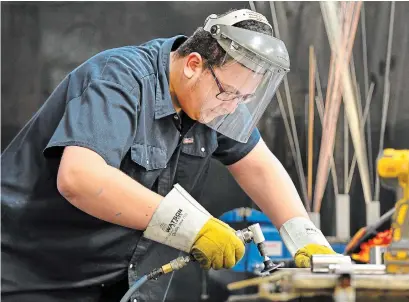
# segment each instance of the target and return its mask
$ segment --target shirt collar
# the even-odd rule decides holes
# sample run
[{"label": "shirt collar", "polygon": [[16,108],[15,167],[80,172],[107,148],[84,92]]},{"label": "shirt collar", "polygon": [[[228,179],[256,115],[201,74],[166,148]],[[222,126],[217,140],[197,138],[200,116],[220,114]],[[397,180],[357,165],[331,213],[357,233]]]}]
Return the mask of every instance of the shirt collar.
[{"label": "shirt collar", "polygon": [[176,40],[181,39],[186,40],[187,37],[180,35],[169,39],[164,42],[161,47],[159,52],[158,61],[157,82],[156,86],[155,109],[155,119],[159,119],[172,114],[177,113],[173,105],[171,95],[169,89],[169,66],[170,54],[172,47]]}]

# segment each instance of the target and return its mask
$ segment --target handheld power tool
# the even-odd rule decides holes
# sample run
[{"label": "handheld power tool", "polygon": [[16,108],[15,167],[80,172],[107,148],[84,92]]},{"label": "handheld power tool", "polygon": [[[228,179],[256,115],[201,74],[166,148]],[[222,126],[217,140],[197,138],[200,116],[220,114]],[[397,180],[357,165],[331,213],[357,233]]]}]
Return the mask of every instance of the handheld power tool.
[{"label": "handheld power tool", "polygon": [[[236,231],[236,234],[241,241],[245,244],[253,242],[255,243],[261,256],[263,259],[264,269],[260,272],[263,274],[268,274],[273,271],[280,267],[283,264],[276,264],[268,257],[265,246],[265,238],[258,223],[257,223],[241,230]],[[180,256],[159,268],[155,269],[148,274],[148,279],[155,279],[162,275],[166,274],[179,269],[187,265],[190,261],[194,261],[194,258],[191,256]]]},{"label": "handheld power tool", "polygon": [[[356,234],[346,249],[348,253],[354,253],[367,240],[377,235],[381,226],[387,222],[387,220],[391,220],[391,227],[392,237],[386,248],[383,258],[384,265],[349,265],[352,269],[351,271],[357,273],[363,270],[380,273],[409,274],[409,150],[397,150],[389,148],[382,151],[384,152],[378,157],[377,164],[377,172],[381,181],[382,186],[388,189],[396,190],[398,184],[403,190],[403,197],[396,202],[395,207],[382,216],[382,218],[375,224],[362,229],[362,231]],[[314,255],[312,259],[312,271],[317,273],[320,269],[325,268],[324,272],[329,272],[331,267],[340,266],[345,266],[348,264],[343,262],[350,260],[348,256],[343,256],[346,258],[325,257],[319,257],[322,255]],[[344,263],[338,263],[340,260]]]},{"label": "handheld power tool", "polygon": [[409,150],[405,150],[385,149],[383,153],[379,158],[377,167],[379,176],[381,178],[383,186],[388,188],[395,189],[398,184],[403,188],[403,196],[395,205],[395,213],[393,214],[391,228],[392,226],[392,243],[388,246],[384,256],[384,260],[387,273],[401,273],[405,274],[409,273]]},{"label": "handheld power tool", "polygon": [[[283,265],[282,263],[276,264],[269,258],[266,251],[265,242],[265,238],[258,223],[257,223],[241,230],[236,231],[236,234],[241,241],[245,244],[249,243],[253,241],[256,245],[260,254],[263,259],[264,268],[261,272],[262,275],[267,275],[277,269]],[[190,262],[196,260],[191,256],[181,256],[160,267],[153,270],[138,280],[128,291],[121,300],[121,302],[129,301],[130,298],[135,291],[146,282],[153,279],[156,280],[161,276],[172,272],[180,269],[187,265]]]}]

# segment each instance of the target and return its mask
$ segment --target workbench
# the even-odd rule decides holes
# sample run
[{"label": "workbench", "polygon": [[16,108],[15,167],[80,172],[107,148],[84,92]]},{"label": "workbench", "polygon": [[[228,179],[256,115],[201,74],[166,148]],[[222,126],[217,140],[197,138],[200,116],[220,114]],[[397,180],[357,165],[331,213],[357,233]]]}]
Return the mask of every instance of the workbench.
[{"label": "workbench", "polygon": [[[228,288],[232,293],[227,301],[235,301],[331,301],[332,297],[338,278],[338,274],[316,273],[312,273],[310,269],[288,268],[284,268],[279,270],[271,275],[264,277],[259,277],[228,284]],[[409,300],[409,275],[387,274],[380,274],[376,275],[352,275],[352,285],[356,293],[357,301],[392,301],[396,302]],[[246,295],[234,295],[234,290],[244,289],[250,287],[258,287],[257,293]],[[317,297],[328,297],[330,300],[323,298],[317,299]]]}]

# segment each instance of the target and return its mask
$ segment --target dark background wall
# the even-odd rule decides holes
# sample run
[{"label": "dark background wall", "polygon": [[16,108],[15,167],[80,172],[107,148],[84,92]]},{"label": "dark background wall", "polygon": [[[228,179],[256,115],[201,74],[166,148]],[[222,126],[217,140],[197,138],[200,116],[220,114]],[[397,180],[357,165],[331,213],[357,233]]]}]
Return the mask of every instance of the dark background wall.
[{"label": "dark background wall", "polygon": [[[1,2],[1,9],[1,86],[2,150],[43,103],[63,77],[71,70],[91,56],[104,49],[139,43],[158,37],[168,37],[178,34],[191,34],[210,13],[222,13],[231,8],[249,8],[249,2],[201,2]],[[318,2],[275,2],[281,35],[290,53],[291,71],[288,75],[304,167],[306,173],[306,97],[308,93],[308,48],[311,43],[315,46],[319,69],[325,96],[330,50]],[[409,89],[407,73],[409,69],[408,51],[409,41],[409,24],[406,20],[409,15],[409,3],[399,1],[396,6],[391,75],[391,95],[385,143],[385,147],[409,148],[408,134],[409,108]],[[370,79],[376,83],[371,109],[372,139],[372,154],[375,159],[378,149],[385,63],[390,2],[365,2],[369,73]],[[251,203],[221,165],[214,163],[203,202],[216,214]],[[267,144],[282,162],[299,188],[299,183],[278,106],[274,100],[260,123],[259,127]],[[354,232],[364,224],[365,211],[359,175],[356,171],[351,191],[351,227]],[[334,236],[334,195],[330,179],[322,206],[322,225],[324,233]],[[358,81],[364,96],[361,32],[359,24],[355,41],[354,56]],[[343,172],[342,117],[339,124],[335,149],[339,178],[339,185],[342,190]],[[321,127],[316,110],[315,127],[315,172],[321,136]],[[392,206],[394,195],[381,190],[382,212]],[[256,2],[256,8],[271,20],[269,2]]]}]

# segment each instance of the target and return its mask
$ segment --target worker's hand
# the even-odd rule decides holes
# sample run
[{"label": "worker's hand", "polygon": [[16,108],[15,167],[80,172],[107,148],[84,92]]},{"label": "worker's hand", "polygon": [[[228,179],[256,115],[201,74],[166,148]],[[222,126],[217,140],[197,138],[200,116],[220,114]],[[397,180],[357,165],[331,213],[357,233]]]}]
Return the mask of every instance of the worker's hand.
[{"label": "worker's hand", "polygon": [[311,256],[317,254],[335,254],[326,238],[322,233],[313,223],[309,218],[301,216],[292,218],[285,222],[281,227],[279,231],[282,239],[290,253],[294,257],[295,263],[297,267],[311,267]]},{"label": "worker's hand", "polygon": [[298,250],[294,256],[295,263],[297,267],[303,268],[307,268],[311,266],[311,264],[310,260],[312,255],[317,254],[336,254],[332,249],[326,246],[321,245],[317,244],[307,244],[302,248]]},{"label": "worker's hand", "polygon": [[144,233],[144,237],[191,254],[205,269],[214,268],[214,269],[229,268],[233,267],[244,255],[245,248],[242,242],[236,235],[234,230],[226,224],[215,218],[186,191],[180,185],[176,184],[172,190],[168,193],[160,203],[153,215]]},{"label": "worker's hand", "polygon": [[245,247],[241,240],[236,235],[234,229],[214,217],[210,218],[199,232],[192,247],[191,253],[204,269],[208,269],[212,268],[216,270],[223,268],[232,268],[243,256],[245,251]]}]

